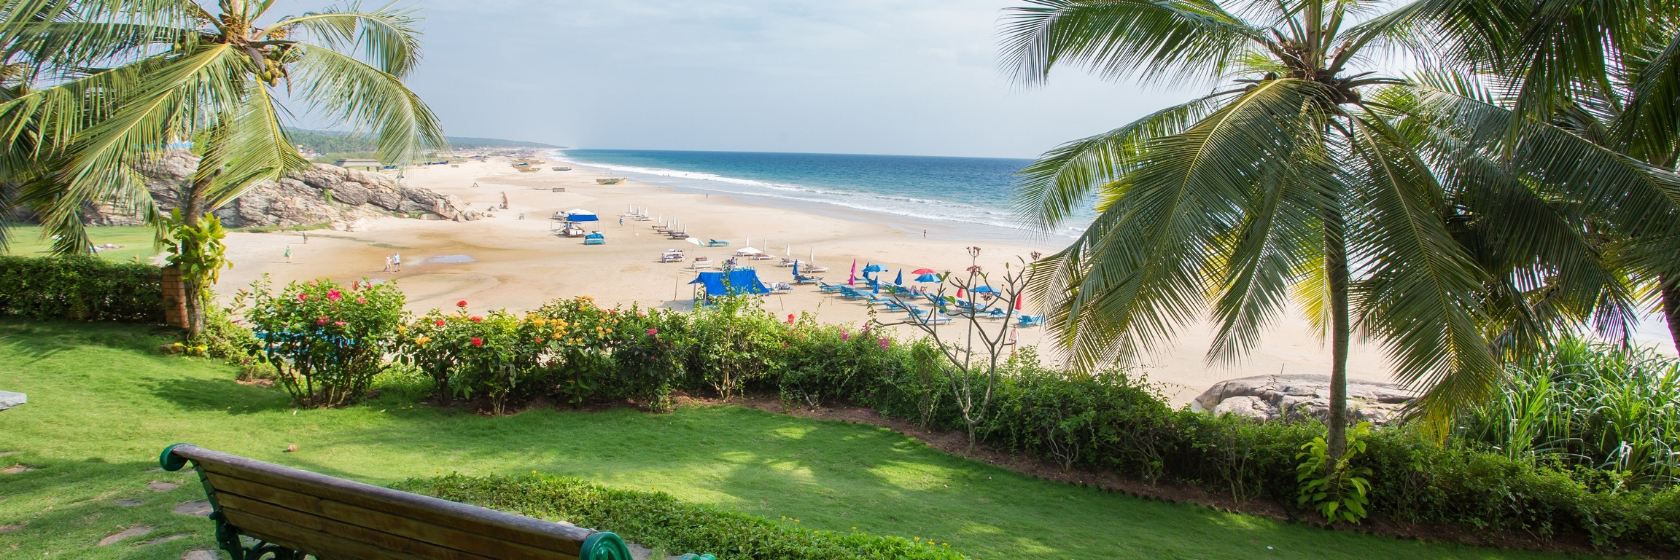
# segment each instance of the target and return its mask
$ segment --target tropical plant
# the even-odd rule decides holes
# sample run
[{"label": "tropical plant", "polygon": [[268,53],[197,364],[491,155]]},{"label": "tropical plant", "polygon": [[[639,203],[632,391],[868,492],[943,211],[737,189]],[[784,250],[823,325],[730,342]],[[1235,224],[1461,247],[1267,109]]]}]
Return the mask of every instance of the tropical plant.
[{"label": "tropical plant", "polygon": [[[1379,63],[1398,49],[1427,54],[1435,47],[1427,34],[1464,2],[1417,0],[1385,12],[1367,1],[1031,0],[1032,6],[1014,9],[1004,34],[1008,63],[1026,84],[1043,82],[1058,63],[1081,63],[1108,77],[1220,82],[1221,87],[1206,96],[1153,113],[1118,129],[1057,147],[1024,171],[1017,202],[1028,222],[1051,229],[1095,195],[1099,216],[1073,245],[1035,265],[1031,288],[1047,312],[1055,341],[1075,368],[1087,369],[1159,350],[1178,330],[1210,308],[1218,330],[1208,361],[1234,360],[1254,348],[1266,327],[1294,301],[1330,343],[1332,356],[1328,456],[1338,459],[1345,450],[1347,351],[1356,330],[1386,349],[1399,381],[1426,390],[1414,408],[1437,436],[1443,436],[1455,409],[1484,399],[1501,376],[1498,348],[1534,348],[1561,328],[1626,309],[1598,244],[1592,243],[1568,200],[1549,199],[1537,185],[1563,185],[1603,206],[1616,188],[1660,197],[1647,165],[1607,152],[1546,124],[1515,120],[1507,109],[1447,74],[1385,75]],[[1535,316],[1537,308],[1550,314],[1522,325],[1490,317]],[[1519,212],[1520,222],[1500,221]]]},{"label": "tropical plant", "polygon": [[1297,477],[1299,485],[1297,504],[1315,509],[1331,523],[1344,522],[1355,524],[1369,515],[1365,507],[1369,504],[1370,477],[1373,473],[1372,469],[1353,465],[1353,461],[1365,452],[1366,444],[1362,439],[1369,435],[1371,424],[1367,422],[1357,425],[1347,437],[1347,450],[1338,458],[1333,458],[1328,451],[1328,443],[1324,437],[1317,437],[1302,446],[1298,454]]},{"label": "tropical plant", "polygon": [[361,399],[375,376],[388,367],[384,357],[396,349],[398,329],[403,324],[405,295],[391,283],[353,282],[348,288],[326,279],[291,283],[278,293],[272,292],[266,275],[236,297],[236,303],[256,337],[248,353],[274,368],[281,382],[298,406],[338,406]]},{"label": "tropical plant", "polygon": [[[180,195],[180,225],[197,229],[203,216],[238,197],[255,184],[309,166],[287,138],[281,116],[295,113],[282,98],[299,100],[301,112],[356,128],[376,130],[381,158],[398,160],[425,147],[444,145],[440,127],[429,108],[401,82],[417,65],[420,54],[415,12],[390,5],[367,12],[354,2],[338,8],[279,18],[267,16],[273,0],[219,0],[215,14],[191,0],[0,0],[0,61],[14,65],[20,84],[0,98],[0,134],[9,142],[8,167],[0,181],[21,184],[17,199],[28,204],[57,237],[56,251],[83,252],[88,246],[81,215],[89,202],[117,203],[160,222],[154,199],[134,170],[157,160],[171,143],[190,141],[202,160]],[[195,310],[189,317],[189,335],[202,331],[202,313]]]}]

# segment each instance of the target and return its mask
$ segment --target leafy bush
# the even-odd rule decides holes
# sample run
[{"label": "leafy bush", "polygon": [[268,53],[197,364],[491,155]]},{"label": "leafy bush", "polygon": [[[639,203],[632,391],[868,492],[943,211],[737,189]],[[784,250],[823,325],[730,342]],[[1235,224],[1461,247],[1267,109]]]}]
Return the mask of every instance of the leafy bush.
[{"label": "leafy bush", "polygon": [[110,262],[88,255],[42,257],[0,256],[0,316],[17,316],[35,320],[69,319],[91,321],[114,321],[140,323],[162,323],[164,318],[161,268],[147,264]]},{"label": "leafy bush", "polygon": [[361,398],[373,378],[386,367],[385,354],[395,348],[398,327],[403,323],[404,294],[393,285],[354,282],[347,288],[327,279],[304,283],[292,282],[278,294],[271,293],[266,276],[239,296],[238,305],[246,308],[245,317],[255,335],[255,345],[249,353],[274,368],[282,384],[299,406],[338,406]]},{"label": "leafy bush", "polygon": [[685,504],[666,494],[609,489],[576,479],[533,474],[514,477],[496,476],[478,478],[453,475],[430,479],[411,479],[394,485],[395,489],[551,520],[563,520],[576,525],[617,533],[626,540],[676,553],[703,553],[731,559],[799,560],[810,559],[957,559],[965,557],[945,545],[896,537],[872,536],[857,532],[809,531],[785,524],[704,505]]},{"label": "leafy bush", "polygon": [[1619,483],[1665,487],[1680,482],[1680,360],[1660,356],[1649,350],[1635,350],[1572,339],[1514,365],[1496,399],[1462,413],[1454,436],[1514,459],[1551,462],[1617,473]]}]

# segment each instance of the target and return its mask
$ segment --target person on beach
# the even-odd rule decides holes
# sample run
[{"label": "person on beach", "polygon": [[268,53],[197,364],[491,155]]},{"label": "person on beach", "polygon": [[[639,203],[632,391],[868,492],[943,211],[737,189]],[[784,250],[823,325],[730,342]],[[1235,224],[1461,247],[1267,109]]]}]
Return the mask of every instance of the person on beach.
[{"label": "person on beach", "polygon": [[394,253],[392,258],[393,262],[394,272],[400,272],[402,263],[400,253]]},{"label": "person on beach", "polygon": [[306,231],[302,232],[301,231],[302,241],[303,245],[308,243],[308,236]]},{"label": "person on beach", "polygon": [[923,233],[923,238],[925,239],[927,236],[927,231],[925,228],[922,233]]},{"label": "person on beach", "polygon": [[292,253],[289,245],[286,245],[284,253],[284,257],[287,263],[290,264],[292,263]]},{"label": "person on beach", "polygon": [[1018,327],[1011,327],[1007,344],[1011,347],[1011,354],[1015,354],[1015,350],[1018,346],[1018,339],[1019,331]]},{"label": "person on beach", "polygon": [[390,272],[392,267],[392,256],[389,254],[384,257],[384,267],[382,272]]}]

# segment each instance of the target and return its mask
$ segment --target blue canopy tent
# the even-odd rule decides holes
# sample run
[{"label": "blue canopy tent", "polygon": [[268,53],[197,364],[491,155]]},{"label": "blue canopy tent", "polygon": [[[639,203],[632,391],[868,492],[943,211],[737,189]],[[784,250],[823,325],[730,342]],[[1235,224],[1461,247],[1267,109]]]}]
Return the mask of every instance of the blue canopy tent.
[{"label": "blue canopy tent", "polygon": [[766,294],[770,291],[759,279],[754,269],[747,268],[724,271],[714,271],[702,272],[689,284],[698,286],[695,291],[696,302],[726,295],[757,294]]},{"label": "blue canopy tent", "polygon": [[567,212],[567,220],[573,222],[577,222],[598,221],[599,219],[595,213],[581,209],[574,209]]}]

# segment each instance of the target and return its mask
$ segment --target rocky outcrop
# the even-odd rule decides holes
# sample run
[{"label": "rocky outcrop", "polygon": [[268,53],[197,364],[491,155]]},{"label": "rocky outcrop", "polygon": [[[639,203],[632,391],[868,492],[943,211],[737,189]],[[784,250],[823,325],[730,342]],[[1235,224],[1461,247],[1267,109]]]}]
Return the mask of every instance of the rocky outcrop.
[{"label": "rocky outcrop", "polygon": [[[1303,375],[1256,376],[1219,382],[1190,402],[1192,410],[1217,414],[1233,414],[1258,420],[1272,420],[1295,417],[1327,418],[1329,410],[1330,378],[1326,375]],[[1349,380],[1348,397],[1349,418],[1355,422],[1366,421],[1381,425],[1398,420],[1402,409],[1416,398],[1416,394],[1391,383]]]},{"label": "rocky outcrop", "polygon": [[[423,213],[449,220],[468,221],[480,219],[482,215],[457,197],[399,184],[390,176],[315,163],[311,168],[292,173],[277,181],[260,183],[235,200],[214,212],[228,228],[267,226],[285,227],[329,223],[335,229],[364,229],[372,218]],[[160,210],[167,212],[179,205],[181,188],[187,184],[198,163],[198,158],[185,150],[172,150],[161,160],[138,169]],[[144,219],[121,209],[120,205],[97,205],[87,214],[90,225],[139,225]]]}]

